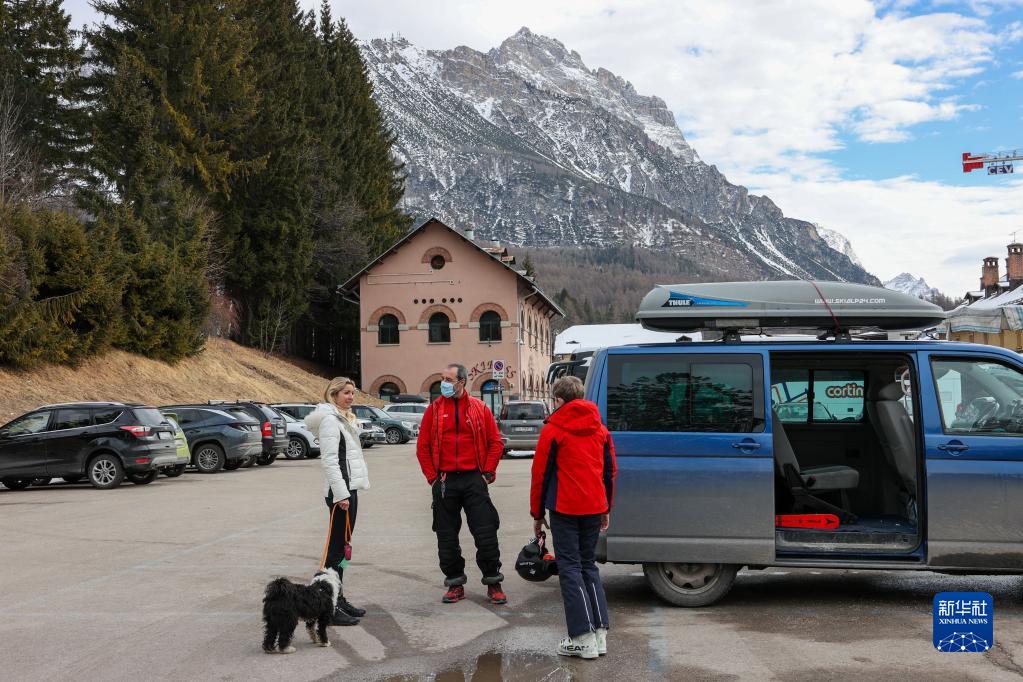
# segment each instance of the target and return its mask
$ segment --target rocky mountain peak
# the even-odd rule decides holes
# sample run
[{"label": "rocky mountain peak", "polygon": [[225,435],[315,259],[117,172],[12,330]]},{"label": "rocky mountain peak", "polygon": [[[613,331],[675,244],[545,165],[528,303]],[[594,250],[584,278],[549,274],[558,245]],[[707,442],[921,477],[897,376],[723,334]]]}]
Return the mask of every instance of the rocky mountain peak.
[{"label": "rocky mountain peak", "polygon": [[557,40],[522,29],[486,54],[468,47],[425,51],[404,41],[377,40],[361,45],[376,98],[397,138],[395,152],[407,166],[406,205],[411,214],[433,214],[456,225],[473,225],[479,237],[524,246],[642,246],[677,255],[705,277],[741,279],[796,277],[877,282],[846,254],[836,249],[809,223],[789,218],[768,198],[750,195],[744,187],[733,185],[713,167],[702,162],[684,138],[663,99],[640,93],[625,79],[604,68],[588,69],[578,54]]}]

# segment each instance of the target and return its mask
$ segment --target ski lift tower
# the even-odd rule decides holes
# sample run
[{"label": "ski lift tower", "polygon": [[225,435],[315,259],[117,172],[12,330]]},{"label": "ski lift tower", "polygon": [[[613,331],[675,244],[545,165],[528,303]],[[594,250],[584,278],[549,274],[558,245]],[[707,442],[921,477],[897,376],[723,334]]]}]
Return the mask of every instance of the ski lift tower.
[{"label": "ski lift tower", "polygon": [[1012,150],[974,154],[967,152],[962,153],[962,160],[963,172],[967,173],[987,167],[987,175],[1014,174],[1014,162],[1023,160],[1023,149]]}]

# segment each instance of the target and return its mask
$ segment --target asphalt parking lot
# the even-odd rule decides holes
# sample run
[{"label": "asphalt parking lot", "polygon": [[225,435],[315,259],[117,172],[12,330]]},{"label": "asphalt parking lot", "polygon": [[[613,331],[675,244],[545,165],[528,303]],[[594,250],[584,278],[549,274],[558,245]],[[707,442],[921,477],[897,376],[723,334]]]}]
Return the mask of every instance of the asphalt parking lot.
[{"label": "asphalt parking lot", "polygon": [[[263,586],[276,575],[307,581],[320,560],[327,521],[319,460],[288,461],[213,475],[189,474],[144,486],[126,485],[108,492],[66,483],[14,492],[0,489],[0,617],[3,679],[172,680],[495,680],[640,679],[803,680],[1018,680],[1023,674],[1023,578],[845,571],[764,571],[743,573],[726,601],[712,608],[683,610],[662,605],[647,589],[638,566],[603,567],[612,619],[608,658],[597,661],[565,660],[551,653],[565,627],[556,582],[526,584],[510,569],[515,555],[531,532],[526,497],[530,460],[504,460],[492,491],[502,518],[501,537],[509,605],[490,606],[470,559],[468,599],[456,605],[441,605],[442,585],[430,523],[430,491],[421,476],[411,446],[379,446],[367,451],[372,488],[361,496],[352,567],[344,580],[350,601],[370,611],[359,627],[331,628],[333,648],[312,647],[300,627],[293,656],[269,656],[262,653],[260,611]],[[931,602],[936,591],[992,592],[996,604],[994,650],[984,654],[941,654],[931,646]],[[472,541],[464,530],[463,548],[471,559]]]}]

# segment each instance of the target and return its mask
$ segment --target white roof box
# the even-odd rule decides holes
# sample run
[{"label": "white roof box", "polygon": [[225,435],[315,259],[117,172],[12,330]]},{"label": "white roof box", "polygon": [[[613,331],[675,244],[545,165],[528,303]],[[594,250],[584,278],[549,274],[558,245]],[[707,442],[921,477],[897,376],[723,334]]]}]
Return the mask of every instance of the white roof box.
[{"label": "white roof box", "polygon": [[757,330],[764,329],[849,331],[863,329],[901,330],[931,327],[944,321],[945,314],[940,307],[909,295],[879,287],[841,282],[786,281],[739,282],[660,285],[649,292],[642,301],[636,318],[645,329],[678,332],[701,330]]}]

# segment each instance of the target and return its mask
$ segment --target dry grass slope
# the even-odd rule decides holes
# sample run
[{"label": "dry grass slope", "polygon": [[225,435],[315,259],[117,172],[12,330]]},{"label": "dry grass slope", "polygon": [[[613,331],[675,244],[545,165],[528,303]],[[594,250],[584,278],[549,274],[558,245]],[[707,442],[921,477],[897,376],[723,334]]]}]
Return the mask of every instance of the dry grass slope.
[{"label": "dry grass slope", "polygon": [[[269,402],[320,402],[328,378],[308,371],[282,356],[265,356],[259,351],[220,339],[210,338],[204,353],[173,365],[118,351],[88,360],[79,367],[49,366],[23,371],[0,368],[0,424],[42,404],[76,401],[110,401],[139,402],[157,405],[188,402],[203,402],[213,399],[251,399]],[[381,401],[360,394],[360,401],[381,405]]]}]

